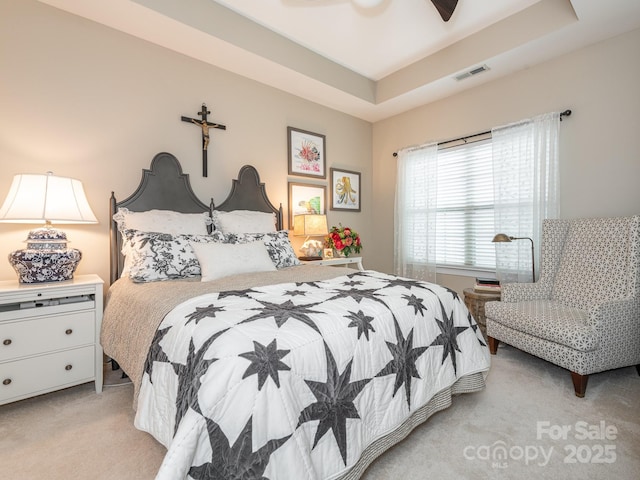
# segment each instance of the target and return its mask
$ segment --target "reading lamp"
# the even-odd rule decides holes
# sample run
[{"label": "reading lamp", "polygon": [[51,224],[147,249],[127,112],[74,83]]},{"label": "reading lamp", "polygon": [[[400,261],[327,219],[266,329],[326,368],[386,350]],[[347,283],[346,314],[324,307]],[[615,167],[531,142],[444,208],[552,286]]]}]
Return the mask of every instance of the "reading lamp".
[{"label": "reading lamp", "polygon": [[9,253],[9,261],[17,273],[21,283],[34,283],[62,281],[72,279],[75,270],[82,256],[79,250],[67,247],[67,237],[65,233],[52,227],[52,223],[67,224],[85,224],[98,223],[87,201],[82,184],[79,180],[55,176],[50,171],[45,174],[25,174],[15,175],[7,196],[0,210],[0,222],[9,223],[45,223],[44,227],[30,231],[26,240],[27,248]]},{"label": "reading lamp", "polygon": [[306,261],[312,260],[322,260],[321,254],[323,245],[321,241],[309,240],[309,236],[324,236],[328,233],[326,215],[320,214],[307,214],[305,215],[294,215],[294,236],[306,236],[305,241],[300,249],[306,255],[299,258]]},{"label": "reading lamp", "polygon": [[528,237],[517,237],[509,236],[503,233],[498,233],[493,238],[492,242],[497,243],[506,242],[510,242],[514,240],[526,239],[531,242],[532,278],[535,284],[535,271],[534,248],[534,244],[532,239]]}]

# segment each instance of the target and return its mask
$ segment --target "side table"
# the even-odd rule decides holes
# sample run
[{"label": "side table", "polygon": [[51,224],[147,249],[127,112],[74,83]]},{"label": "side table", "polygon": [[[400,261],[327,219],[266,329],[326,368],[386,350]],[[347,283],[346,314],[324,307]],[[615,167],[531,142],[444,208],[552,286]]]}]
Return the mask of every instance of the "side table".
[{"label": "side table", "polygon": [[486,328],[485,303],[489,301],[499,301],[501,297],[500,293],[486,292],[480,292],[476,291],[472,288],[467,288],[463,290],[465,304],[478,324],[485,339],[487,339]]},{"label": "side table", "polygon": [[364,271],[364,269],[361,256],[352,256],[350,257],[338,257],[319,260],[313,261],[301,261],[301,263],[307,263],[322,266],[331,266],[346,265],[355,264],[358,270]]},{"label": "side table", "polygon": [[103,373],[103,351],[99,342],[103,308],[103,280],[96,275],[78,275],[73,279],[65,281],[27,284],[13,280],[0,282],[0,405],[22,399],[91,381],[95,382],[95,393],[102,393]]}]

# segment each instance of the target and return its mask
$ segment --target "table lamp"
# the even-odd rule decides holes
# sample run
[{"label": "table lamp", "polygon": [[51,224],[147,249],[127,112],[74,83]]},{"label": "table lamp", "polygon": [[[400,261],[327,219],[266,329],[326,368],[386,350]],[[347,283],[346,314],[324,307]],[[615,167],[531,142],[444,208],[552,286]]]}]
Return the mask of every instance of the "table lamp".
[{"label": "table lamp", "polygon": [[65,233],[52,227],[52,223],[65,224],[85,224],[98,223],[89,205],[81,182],[75,179],[55,176],[50,172],[46,174],[25,174],[15,175],[7,196],[0,210],[0,222],[9,223],[44,223],[44,227],[30,231],[26,240],[27,248],[9,253],[9,261],[18,275],[20,283],[37,283],[70,280],[82,256],[79,250],[67,247],[67,237]]},{"label": "table lamp", "polygon": [[326,215],[320,214],[308,214],[304,215],[294,215],[294,236],[307,236],[300,250],[305,255],[298,258],[305,261],[322,259],[323,242],[316,240],[308,240],[312,236],[324,236],[328,233]]}]

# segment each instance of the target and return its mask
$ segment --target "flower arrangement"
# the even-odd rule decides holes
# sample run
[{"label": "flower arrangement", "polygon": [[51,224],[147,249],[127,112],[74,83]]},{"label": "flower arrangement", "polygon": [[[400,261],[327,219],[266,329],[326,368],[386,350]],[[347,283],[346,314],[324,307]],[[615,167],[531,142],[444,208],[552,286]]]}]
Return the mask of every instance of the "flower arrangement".
[{"label": "flower arrangement", "polygon": [[359,234],[355,231],[348,227],[344,227],[339,223],[340,227],[332,226],[327,237],[325,239],[325,247],[335,249],[338,253],[347,257],[352,253],[360,253],[362,246]]}]

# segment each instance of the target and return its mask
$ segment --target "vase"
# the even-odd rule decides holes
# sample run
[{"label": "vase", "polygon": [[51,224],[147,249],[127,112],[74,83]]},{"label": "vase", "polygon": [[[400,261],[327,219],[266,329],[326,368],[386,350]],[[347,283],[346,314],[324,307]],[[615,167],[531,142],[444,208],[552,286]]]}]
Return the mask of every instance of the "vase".
[{"label": "vase", "polygon": [[341,250],[333,249],[335,259],[336,258],[343,258],[347,257],[347,256],[344,251],[345,250]]}]

